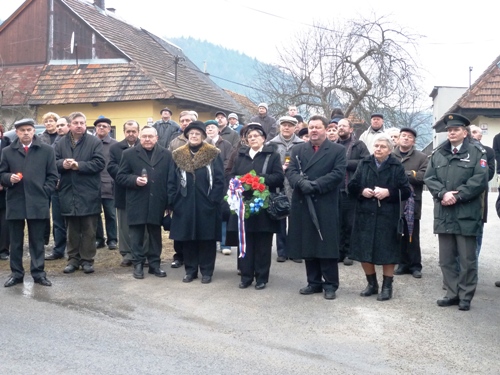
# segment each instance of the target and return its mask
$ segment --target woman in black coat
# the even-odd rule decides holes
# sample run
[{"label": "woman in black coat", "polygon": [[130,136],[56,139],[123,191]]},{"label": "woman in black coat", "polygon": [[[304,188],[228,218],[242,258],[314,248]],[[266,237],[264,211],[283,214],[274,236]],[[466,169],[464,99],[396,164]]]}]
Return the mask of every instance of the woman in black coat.
[{"label": "woman in black coat", "polygon": [[168,181],[168,190],[169,202],[173,209],[173,213],[170,231],[170,238],[176,241],[182,242],[185,268],[186,273],[182,282],[190,282],[197,278],[198,269],[202,275],[201,283],[210,283],[213,275],[216,255],[216,241],[221,239],[221,204],[224,194],[224,167],[217,148],[203,141],[207,137],[204,123],[200,121],[193,121],[184,130],[184,135],[188,140],[187,144],[176,149],[172,154],[175,165],[174,177]]},{"label": "woman in black coat", "polygon": [[409,198],[411,192],[409,183],[402,164],[392,155],[393,145],[390,138],[386,134],[381,134],[374,139],[374,154],[362,160],[348,185],[349,193],[357,198],[354,223],[351,241],[350,258],[361,262],[368,282],[367,287],[361,292],[361,296],[370,296],[378,293],[379,288],[376,276],[375,265],[383,265],[383,281],[382,290],[377,299],[381,301],[392,298],[392,284],[395,264],[400,261],[400,236],[397,229],[400,215],[400,201]]},{"label": "woman in black coat", "polygon": [[[246,246],[246,253],[244,257],[239,259],[239,268],[241,272],[241,280],[239,287],[243,289],[251,285],[255,278],[256,283],[255,288],[259,290],[264,289],[268,281],[271,262],[271,254],[273,234],[278,232],[280,222],[271,219],[266,211],[262,210],[257,214],[251,215],[245,222]],[[271,192],[279,188],[283,188],[284,174],[279,155],[274,145],[264,145],[266,134],[261,125],[257,123],[249,123],[245,135],[249,147],[243,145],[239,150],[231,172],[231,177],[242,176],[254,169],[258,176],[265,178],[265,183]],[[231,215],[228,225],[228,242],[232,242],[236,245],[235,240],[238,236],[238,215]],[[267,159],[265,174],[263,168]]]}]

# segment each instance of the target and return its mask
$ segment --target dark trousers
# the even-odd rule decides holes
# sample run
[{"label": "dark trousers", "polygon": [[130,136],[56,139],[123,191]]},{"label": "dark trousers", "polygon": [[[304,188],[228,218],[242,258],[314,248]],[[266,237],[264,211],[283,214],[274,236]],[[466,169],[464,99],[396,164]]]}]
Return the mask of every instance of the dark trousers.
[{"label": "dark trousers", "polygon": [[[44,236],[46,224],[46,219],[27,219],[28,229],[29,246],[30,260],[30,269],[32,277],[36,279],[47,276],[44,270]],[[24,278],[24,270],[22,260],[23,256],[24,234],[25,220],[8,220],[8,224],[9,228],[11,249],[10,260],[10,265],[13,277],[20,278]]]},{"label": "dark trousers", "polygon": [[403,268],[403,269],[412,273],[415,271],[421,271],[422,269],[421,259],[420,236],[420,220],[414,220],[414,227],[412,235],[411,242],[410,241],[406,219],[404,219],[404,235],[401,240],[401,259],[398,267]]},{"label": "dark trousers", "polygon": [[[117,229],[117,224],[115,203],[114,199],[101,198],[102,206],[104,214],[106,233],[107,238],[106,242],[108,245],[110,241],[118,242]],[[105,240],[103,224],[101,215],[99,215],[97,224],[96,239],[98,242],[103,243]]]},{"label": "dark trousers", "polygon": [[350,248],[350,242],[353,225],[354,221],[356,198],[344,191],[342,191],[340,195],[340,233],[339,256],[339,260],[343,261],[345,257],[348,257]]},{"label": "dark trousers", "polygon": [[59,196],[57,191],[51,196],[52,210],[53,233],[54,243],[53,254],[58,255],[64,256],[66,248],[67,242],[67,235],[65,218],[61,214]]},{"label": "dark trousers", "polygon": [[0,211],[0,253],[4,253],[9,256],[10,239],[9,234],[9,227],[6,218],[6,210],[5,208],[1,210]]},{"label": "dark trousers", "polygon": [[269,279],[270,268],[271,264],[271,254],[273,233],[263,232],[246,232],[246,254],[244,258],[239,258],[239,268],[241,272],[241,282],[248,284],[252,283],[255,277],[256,283],[267,283]]},{"label": "dark trousers", "polygon": [[48,245],[50,240],[51,226],[50,218],[48,219],[43,219],[45,220],[44,235],[44,244],[47,245]]},{"label": "dark trousers", "polygon": [[[156,268],[160,267],[162,249],[161,226],[152,224],[140,224],[138,225],[129,225],[129,231],[131,243],[132,260],[134,265],[140,264],[144,264],[147,257],[150,268]],[[144,237],[146,230],[148,234],[149,244],[148,248],[145,248],[144,243]]]},{"label": "dark trousers", "polygon": [[173,260],[177,260],[181,262],[182,263],[184,262],[183,247],[184,242],[174,240],[173,246],[175,252],[173,256]]},{"label": "dark trousers", "polygon": [[87,216],[66,216],[67,226],[67,243],[68,263],[76,267],[85,264],[93,264],[96,251],[96,231],[98,215],[89,215]]},{"label": "dark trousers", "polygon": [[308,284],[314,288],[322,288],[325,290],[329,290],[333,289],[335,292],[339,286],[338,259],[334,258],[311,258],[305,260],[306,271]]},{"label": "dark trousers", "polygon": [[279,229],[277,233],[276,233],[277,255],[280,256],[287,257],[286,247],[287,227],[287,218],[286,218],[279,220]]},{"label": "dark trousers", "polygon": [[201,241],[183,241],[182,245],[186,275],[197,276],[199,269],[202,276],[212,276],[214,269],[216,257],[216,240],[207,240]]}]

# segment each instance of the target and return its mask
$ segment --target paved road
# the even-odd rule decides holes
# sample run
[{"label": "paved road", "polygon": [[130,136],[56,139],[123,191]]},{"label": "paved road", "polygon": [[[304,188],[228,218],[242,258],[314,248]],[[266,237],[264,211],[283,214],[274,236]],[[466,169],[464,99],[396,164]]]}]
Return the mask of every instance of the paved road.
[{"label": "paved road", "polygon": [[[481,254],[479,286],[470,311],[461,313],[456,307],[439,308],[434,301],[442,296],[440,271],[437,264],[437,239],[432,233],[431,196],[425,195],[422,235],[424,258],[423,278],[419,281],[407,275],[397,277],[394,284],[394,298],[386,303],[358,296],[366,283],[359,263],[351,267],[340,266],[341,284],[336,301],[325,301],[321,295],[300,296],[297,289],[305,285],[304,264],[273,262],[270,282],[265,290],[239,289],[235,267],[236,257],[218,255],[213,284],[203,285],[197,280],[190,284],[181,283],[183,271],[168,269],[168,278],[159,279],[149,275],[143,280],[133,280],[129,271],[118,267],[112,271],[97,270],[94,275],[49,273],[53,288],[34,285],[28,276],[24,285],[0,290],[0,343],[1,347],[0,374],[273,374],[310,374],[327,372],[333,374],[500,374],[500,289],[493,285],[500,277],[500,221],[494,213],[495,192],[490,198],[490,221],[486,226],[483,250]],[[0,280],[5,280],[9,272],[2,270]]]}]

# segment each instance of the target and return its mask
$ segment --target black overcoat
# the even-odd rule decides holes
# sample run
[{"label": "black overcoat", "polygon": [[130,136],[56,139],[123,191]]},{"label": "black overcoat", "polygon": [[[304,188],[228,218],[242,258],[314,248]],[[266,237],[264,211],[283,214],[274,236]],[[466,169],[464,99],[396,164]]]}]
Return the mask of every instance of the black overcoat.
[{"label": "black overcoat", "polygon": [[[7,189],[3,188],[0,191],[0,211],[5,210],[6,208],[6,190]],[[9,138],[4,136],[0,140],[0,152],[9,145],[11,144],[11,142]]]},{"label": "black overcoat", "polygon": [[[292,258],[339,258],[339,186],[344,181],[346,170],[346,149],[338,143],[333,143],[326,139],[315,153],[310,142],[297,145],[292,148],[291,159],[286,171],[286,175],[293,189],[291,214],[289,220],[289,227],[287,241],[287,255]],[[318,219],[323,238],[322,242],[317,230],[313,223],[305,196],[296,185],[303,178],[300,173],[297,157],[300,161],[303,171],[311,181],[315,181],[319,185],[320,192],[311,196]]]},{"label": "black overcoat", "polygon": [[[169,151],[161,146],[157,143],[153,149],[152,155],[150,160],[145,150],[140,144],[133,148],[129,148],[123,152],[116,179],[117,184],[126,189],[126,209],[128,224],[133,225],[151,224],[156,225],[161,225],[162,219],[168,204],[167,195],[167,183],[170,174],[173,169],[172,155]],[[145,186],[138,186],[136,182],[137,178],[141,176],[143,169],[146,169],[148,182]]]},{"label": "black overcoat", "polygon": [[[279,154],[275,145],[268,144],[263,147],[262,151],[256,154],[253,160],[249,154],[250,148],[246,146],[240,147],[231,172],[230,177],[241,176],[253,170],[255,171],[258,176],[265,178],[265,183],[268,187],[270,191],[276,191],[277,188],[283,188],[284,180],[284,174]],[[245,219],[245,232],[265,232],[278,233],[280,221],[271,219],[266,211],[262,211],[256,215],[252,215],[247,219]],[[236,214],[231,214],[227,228],[227,236],[226,245],[234,246],[238,245],[238,218]],[[265,161],[267,155],[270,155],[265,175],[262,173]]]},{"label": "black overcoat", "polygon": [[[25,152],[22,144],[17,139],[9,146],[2,150],[2,155],[0,165],[0,179],[3,186],[7,188],[6,215],[7,220],[40,219],[46,219],[50,218],[50,196],[54,192],[58,178],[54,151],[52,147],[41,142],[35,135],[31,145],[27,154]],[[20,182],[13,184],[10,182],[10,178],[13,173],[22,173],[23,176]]]},{"label": "black overcoat", "polygon": [[[116,176],[118,172],[119,167],[123,151],[124,151],[130,148],[126,139],[112,145],[111,146],[109,152],[109,161],[107,166],[107,170],[110,176],[115,180],[114,189],[114,195],[115,207],[119,209],[125,209],[126,205],[126,188],[121,186],[116,183]],[[136,140],[135,146],[139,144],[139,140]]]},{"label": "black overcoat", "polygon": [[[221,204],[224,194],[224,169],[222,160],[219,155],[220,151],[215,146],[204,143],[198,151],[192,156],[188,144],[180,147],[173,152],[173,157],[175,164],[175,172],[168,185],[169,201],[173,208],[173,213],[170,231],[170,238],[177,241],[220,240],[222,231]],[[185,176],[184,188],[182,181]]]},{"label": "black overcoat", "polygon": [[[396,264],[400,262],[400,236],[397,232],[398,221],[400,216],[399,191],[401,191],[401,199],[405,200],[409,198],[411,190],[403,165],[392,155],[377,169],[374,156],[371,155],[361,161],[353,177],[348,186],[349,193],[357,198],[355,212],[355,217],[351,239],[349,258],[362,262],[372,263],[377,265]],[[366,198],[362,196],[362,191],[366,188],[374,189],[375,187],[388,188],[390,196],[380,201],[375,198]]]},{"label": "black overcoat", "polygon": [[[100,172],[104,169],[105,165],[102,142],[97,138],[89,134],[85,133],[81,138],[74,149],[71,146],[71,137],[69,133],[60,139],[55,145],[56,161],[57,168],[60,174],[60,179],[58,191],[60,200],[61,214],[64,216],[87,216],[100,214],[101,210],[101,181]],[[78,170],[67,169],[63,168],[64,159],[71,158],[78,162],[79,168]]]}]

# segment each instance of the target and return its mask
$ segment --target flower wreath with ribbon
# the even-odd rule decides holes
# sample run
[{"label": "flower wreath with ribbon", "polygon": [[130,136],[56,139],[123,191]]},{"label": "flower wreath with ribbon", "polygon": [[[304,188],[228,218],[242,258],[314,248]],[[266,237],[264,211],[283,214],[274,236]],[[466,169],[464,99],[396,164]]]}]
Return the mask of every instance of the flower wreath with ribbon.
[{"label": "flower wreath with ribbon", "polygon": [[238,215],[238,228],[240,248],[240,258],[245,257],[246,251],[246,241],[244,220],[253,215],[259,214],[263,210],[267,209],[270,193],[265,181],[264,177],[259,177],[254,170],[253,170],[242,176],[237,176],[230,180],[229,188],[227,194],[224,199],[228,202],[229,207],[232,213]]}]

